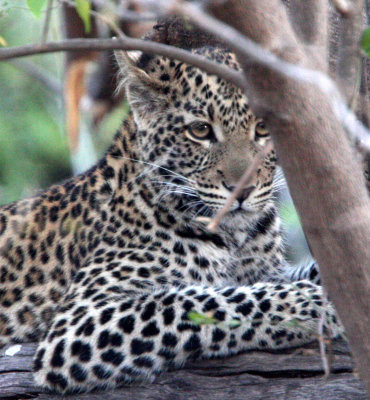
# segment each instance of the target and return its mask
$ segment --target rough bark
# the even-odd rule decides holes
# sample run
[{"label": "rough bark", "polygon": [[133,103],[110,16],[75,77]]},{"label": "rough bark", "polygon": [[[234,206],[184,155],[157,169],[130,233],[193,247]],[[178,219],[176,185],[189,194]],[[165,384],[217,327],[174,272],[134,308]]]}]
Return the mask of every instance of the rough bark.
[{"label": "rough bark", "polygon": [[290,0],[289,8],[292,24],[295,31],[303,44],[309,46],[312,53],[316,55],[318,63],[323,71],[327,71],[328,67],[327,61],[328,53],[328,19],[329,13],[327,0],[304,1],[298,0]]},{"label": "rough bark", "polygon": [[134,399],[157,400],[171,400],[175,398],[179,400],[244,400],[247,394],[248,400],[275,400],[281,398],[292,400],[302,399],[303,392],[305,400],[366,400],[366,395],[362,385],[352,372],[353,362],[344,343],[335,343],[333,351],[332,373],[328,380],[324,379],[321,359],[317,346],[312,345],[302,349],[291,350],[274,354],[257,351],[221,360],[198,361],[187,365],[184,370],[170,371],[157,378],[154,383],[123,388],[113,391],[68,396],[64,397],[42,393],[34,386],[31,372],[33,355],[37,344],[23,344],[20,351],[11,357],[5,355],[10,346],[0,350],[0,398],[16,400],[24,399],[28,396],[42,400],[130,400]]},{"label": "rough bark", "polygon": [[[368,334],[370,325],[370,312],[368,298],[369,289],[370,231],[370,205],[361,168],[342,127],[333,113],[326,97],[315,88],[289,80],[267,69],[252,63],[239,52],[247,81],[247,90],[253,111],[263,117],[272,132],[277,151],[305,232],[315,257],[319,263],[325,285],[336,307],[345,327],[362,378],[370,391],[368,368],[370,364],[370,338]],[[284,8],[281,4],[272,0],[234,0],[220,5],[212,4],[212,12],[220,19],[231,24],[248,37],[256,41],[285,60],[311,67],[311,55],[305,53],[299,45]]]}]

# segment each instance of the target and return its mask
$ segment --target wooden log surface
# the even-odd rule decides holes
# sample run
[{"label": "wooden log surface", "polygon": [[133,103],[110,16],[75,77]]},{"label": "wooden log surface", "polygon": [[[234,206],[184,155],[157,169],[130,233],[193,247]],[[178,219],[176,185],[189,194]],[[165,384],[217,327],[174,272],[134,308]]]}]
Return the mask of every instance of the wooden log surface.
[{"label": "wooden log surface", "polygon": [[346,345],[341,342],[333,344],[332,357],[332,373],[328,379],[324,378],[321,358],[317,346],[312,345],[277,353],[255,351],[224,359],[197,361],[187,364],[184,369],[170,371],[157,378],[154,383],[137,386],[123,387],[114,391],[90,393],[63,397],[41,392],[34,384],[32,376],[32,360],[37,345],[32,343],[8,346],[0,350],[0,399],[19,400],[34,398],[41,400],[57,400],[61,399],[76,400],[223,400],[277,400],[366,400],[367,398],[362,384],[353,372],[353,362]]}]

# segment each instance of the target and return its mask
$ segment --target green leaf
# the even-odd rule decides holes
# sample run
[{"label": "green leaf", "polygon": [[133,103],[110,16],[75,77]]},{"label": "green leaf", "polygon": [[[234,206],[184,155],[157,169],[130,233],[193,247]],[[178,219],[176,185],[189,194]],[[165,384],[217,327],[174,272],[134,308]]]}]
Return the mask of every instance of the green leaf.
[{"label": "green leaf", "polygon": [[193,322],[198,325],[204,325],[215,324],[219,322],[217,319],[210,317],[206,315],[194,312],[190,311],[192,312],[188,312],[187,317]]},{"label": "green leaf", "polygon": [[240,326],[241,326],[241,322],[242,321],[233,319],[231,320],[230,320],[228,324],[229,328],[234,329]]},{"label": "green leaf", "polygon": [[30,10],[34,15],[37,19],[38,18],[41,16],[41,12],[47,1],[48,0],[26,0],[28,6]]},{"label": "green leaf", "polygon": [[368,58],[370,58],[370,27],[369,27],[364,30],[361,41],[361,47],[363,51]]},{"label": "green leaf", "polygon": [[91,4],[89,0],[75,0],[76,8],[78,14],[82,20],[84,24],[86,34],[87,32],[88,34],[91,30],[91,17],[90,13],[91,9]]}]

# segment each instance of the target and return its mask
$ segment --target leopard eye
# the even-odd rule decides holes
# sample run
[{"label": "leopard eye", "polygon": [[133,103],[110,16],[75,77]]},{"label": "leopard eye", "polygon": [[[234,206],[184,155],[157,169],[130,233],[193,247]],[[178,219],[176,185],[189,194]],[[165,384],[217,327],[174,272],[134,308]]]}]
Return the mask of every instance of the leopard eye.
[{"label": "leopard eye", "polygon": [[191,137],[197,140],[214,140],[215,138],[212,126],[205,122],[201,122],[197,121],[188,125],[188,130]]},{"label": "leopard eye", "polygon": [[257,123],[255,127],[255,140],[264,139],[268,139],[270,136],[269,132],[266,127],[263,121],[261,121]]}]

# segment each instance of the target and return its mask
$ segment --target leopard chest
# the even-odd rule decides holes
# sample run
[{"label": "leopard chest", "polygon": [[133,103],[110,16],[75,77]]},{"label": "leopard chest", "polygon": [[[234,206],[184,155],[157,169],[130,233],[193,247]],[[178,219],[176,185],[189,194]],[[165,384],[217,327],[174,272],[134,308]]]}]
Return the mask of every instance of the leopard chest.
[{"label": "leopard chest", "polygon": [[170,265],[168,273],[172,276],[176,277],[185,282],[190,283],[212,285],[223,285],[230,280],[229,272],[231,266],[235,261],[229,249],[225,246],[219,246],[213,243],[204,242],[200,240],[183,239],[174,241],[171,254],[168,257]]},{"label": "leopard chest", "polygon": [[251,269],[251,263],[243,267],[242,263],[243,259],[236,257],[227,246],[221,246],[200,240],[174,237],[164,243],[154,242],[142,249],[135,249],[126,254],[119,263],[122,274],[127,276],[127,283],[141,289],[143,284],[152,286],[167,285],[180,286],[186,284],[196,284],[218,286],[223,286],[237,282],[237,276]]}]

